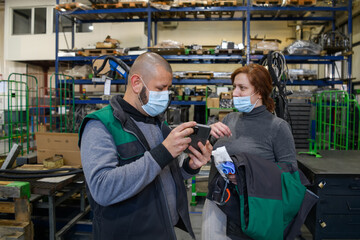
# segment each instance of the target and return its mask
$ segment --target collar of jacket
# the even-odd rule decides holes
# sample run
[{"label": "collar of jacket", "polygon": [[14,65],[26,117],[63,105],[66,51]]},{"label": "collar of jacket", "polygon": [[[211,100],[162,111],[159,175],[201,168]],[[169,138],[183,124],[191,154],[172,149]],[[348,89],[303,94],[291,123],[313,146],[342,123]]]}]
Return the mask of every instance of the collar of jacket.
[{"label": "collar of jacket", "polygon": [[142,121],[146,123],[158,124],[162,132],[164,139],[167,137],[171,130],[164,122],[160,121],[159,117],[149,117],[145,116],[132,106],[123,99],[120,95],[116,95],[110,100],[110,104],[113,109],[113,114],[116,119],[118,119],[124,128],[124,130],[130,131],[137,136],[140,141],[144,144],[147,150],[150,150],[150,147],[146,139],[141,131],[130,117],[131,116],[137,121]]},{"label": "collar of jacket", "polygon": [[265,105],[261,105],[261,106],[254,108],[251,112],[247,113],[243,113],[243,116],[246,117],[256,117],[261,115],[267,112],[268,112]]},{"label": "collar of jacket", "polygon": [[110,104],[114,111],[114,116],[115,116],[122,122],[127,120],[125,116],[124,112],[128,113],[135,121],[140,121],[146,123],[154,124],[158,124],[160,127],[160,122],[159,117],[156,117],[146,116],[139,111],[134,107],[126,101],[119,95],[117,95],[110,100]]}]

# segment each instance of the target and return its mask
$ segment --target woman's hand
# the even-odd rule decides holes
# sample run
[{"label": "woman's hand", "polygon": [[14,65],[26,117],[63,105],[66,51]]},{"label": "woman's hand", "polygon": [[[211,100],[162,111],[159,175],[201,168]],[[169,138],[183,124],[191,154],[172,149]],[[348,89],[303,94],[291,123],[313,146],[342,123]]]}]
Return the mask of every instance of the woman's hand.
[{"label": "woman's hand", "polygon": [[217,139],[222,137],[227,136],[227,137],[232,136],[232,134],[228,126],[221,122],[218,122],[211,125],[210,124],[211,130],[210,134]]}]

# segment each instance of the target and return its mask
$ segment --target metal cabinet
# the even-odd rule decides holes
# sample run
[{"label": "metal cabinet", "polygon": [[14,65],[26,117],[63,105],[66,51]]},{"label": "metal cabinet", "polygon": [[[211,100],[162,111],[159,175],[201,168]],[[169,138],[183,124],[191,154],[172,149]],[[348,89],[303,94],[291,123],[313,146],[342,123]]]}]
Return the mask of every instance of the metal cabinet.
[{"label": "metal cabinet", "polygon": [[321,151],[322,158],[316,158],[312,156],[304,155],[298,155],[298,163],[299,167],[304,173],[311,183],[309,189],[319,196],[319,201],[310,212],[306,220],[305,224],[312,234],[314,239],[360,239],[360,151],[346,151],[331,150],[327,151]]}]

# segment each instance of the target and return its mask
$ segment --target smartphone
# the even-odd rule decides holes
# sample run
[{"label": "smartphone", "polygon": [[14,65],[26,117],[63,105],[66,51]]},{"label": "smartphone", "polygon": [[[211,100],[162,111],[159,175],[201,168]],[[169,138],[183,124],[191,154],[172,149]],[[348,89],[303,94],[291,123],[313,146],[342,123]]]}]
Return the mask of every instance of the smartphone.
[{"label": "smartphone", "polygon": [[[190,145],[195,148],[195,149],[201,153],[201,151],[199,147],[198,148],[198,143],[199,141],[203,144],[205,145],[210,136],[211,128],[210,126],[199,124],[197,124],[197,125],[193,127],[194,131],[194,133],[188,136],[191,138],[191,142]],[[184,152],[189,153],[193,153],[187,148]]]}]

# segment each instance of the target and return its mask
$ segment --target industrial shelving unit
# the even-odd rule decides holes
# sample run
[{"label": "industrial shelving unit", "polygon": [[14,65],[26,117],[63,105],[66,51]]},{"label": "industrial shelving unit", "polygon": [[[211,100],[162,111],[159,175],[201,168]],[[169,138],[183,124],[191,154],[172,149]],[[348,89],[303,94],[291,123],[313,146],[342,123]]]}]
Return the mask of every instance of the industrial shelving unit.
[{"label": "industrial shelving unit", "polygon": [[[155,45],[157,42],[157,23],[164,21],[237,21],[242,23],[242,37],[243,43],[247,42],[246,47],[245,55],[162,55],[169,63],[201,63],[206,64],[229,63],[247,64],[251,62],[259,62],[263,55],[254,55],[250,53],[250,22],[255,21],[312,21],[320,23],[332,22],[332,30],[335,30],[335,22],[336,12],[340,11],[348,13],[348,34],[350,38],[350,45],[351,47],[352,25],[352,0],[348,0],[347,6],[335,6],[335,0],[332,7],[324,6],[288,6],[266,7],[253,6],[250,0],[246,1],[242,0],[242,6],[215,6],[193,7],[178,7],[167,10],[160,10],[149,6],[145,8],[125,8],[84,10],[66,11],[62,12],[56,11],[56,48],[55,72],[58,73],[60,61],[88,63],[98,57],[85,57],[81,56],[71,57],[58,57],[59,45],[59,15],[65,15],[74,19],[79,22],[86,23],[127,22],[146,22],[148,35],[147,46],[150,47],[152,38]],[[335,81],[335,61],[347,61],[347,76],[342,79],[346,79],[348,87],[348,91],[351,92],[351,80],[352,56],[336,56],[332,55],[326,56],[305,56],[287,55],[285,57],[288,64],[328,64],[332,65],[332,79],[326,80],[296,81],[288,82],[288,85],[310,85],[325,86],[337,84],[343,84],[343,80]],[[220,84],[227,85],[231,84],[230,79],[178,79],[173,78],[173,85],[215,85]],[[206,101],[173,101],[172,104],[191,105],[206,105]],[[75,104],[109,103],[105,100],[94,99],[92,100],[75,100]],[[131,56],[120,56],[118,57],[130,65],[137,57],[135,54]],[[215,12],[231,12],[230,16],[221,16],[215,17],[211,14]],[[93,84],[89,78],[84,80],[75,80],[74,84]],[[138,19],[127,18],[127,14],[140,14]],[[72,46],[74,49],[75,37],[74,25],[73,23],[72,34]],[[199,193],[193,190],[193,203],[196,196],[204,196],[204,193]],[[125,80],[113,80],[112,84],[124,84]],[[308,12],[312,12],[311,16],[304,16]],[[260,13],[266,13],[266,16],[258,16]],[[240,13],[241,16],[237,17],[234,13]]]},{"label": "industrial shelving unit", "polygon": [[[59,14],[65,15],[74,18],[78,21],[84,23],[126,22],[147,22],[148,39],[147,44],[149,48],[153,37],[155,45],[157,42],[157,23],[163,21],[238,21],[242,22],[242,40],[247,43],[245,56],[235,55],[166,55],[162,56],[171,63],[234,63],[247,64],[251,61],[257,62],[264,56],[250,54],[250,21],[288,21],[292,20],[326,22],[332,21],[332,27],[335,31],[335,13],[338,11],[347,12],[350,17],[352,11],[352,0],[348,0],[348,5],[337,7],[333,3],[333,7],[303,6],[298,7],[294,6],[268,7],[252,6],[250,1],[246,1],[242,0],[242,6],[220,6],[188,7],[179,7],[168,10],[159,10],[149,6],[145,8],[126,8],[106,9],[80,10],[60,12],[56,11],[56,52],[55,71],[58,72],[59,61],[88,62],[97,57],[58,57],[59,29],[58,24]],[[346,60],[348,64],[348,80],[349,92],[351,85],[351,66],[352,62],[351,55],[346,57],[342,56],[298,56],[290,55],[285,57],[289,64],[297,63],[316,64],[333,64],[337,61],[342,61]],[[334,82],[315,81],[311,82],[294,81],[290,84],[299,85],[314,85],[323,86],[331,84],[338,84],[340,81]],[[214,17],[210,15],[215,12],[240,12],[243,17],[234,17],[233,14],[228,17]],[[174,79],[173,84],[198,84],[198,79],[189,79],[186,81]],[[137,55],[130,56],[120,56],[119,58],[130,64],[136,59]],[[206,84],[227,84],[229,79],[224,79],[220,81],[216,79],[206,82]],[[349,16],[348,21],[348,33],[351,40],[352,28],[352,20]],[[138,19],[128,19],[125,15],[130,14],[142,13]],[[306,12],[318,12],[323,13],[319,16],[304,16]],[[257,17],[259,12],[266,12],[266,16],[274,15],[270,17]],[[193,16],[184,18],[177,15],[179,13],[185,13]],[[74,28],[73,26],[72,37],[72,47],[74,47],[75,37]],[[278,13],[282,12],[286,12],[286,17]],[[333,67],[333,73],[335,73],[335,68]],[[87,84],[84,82],[78,84]]]}]

